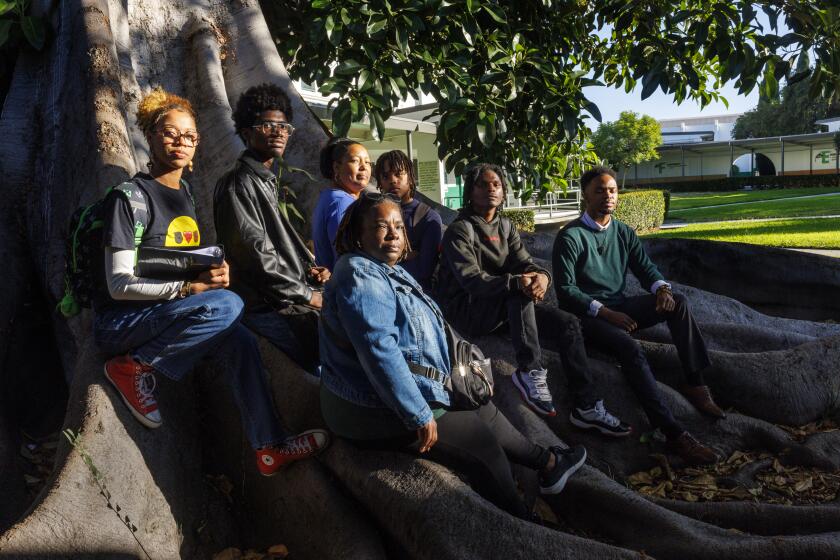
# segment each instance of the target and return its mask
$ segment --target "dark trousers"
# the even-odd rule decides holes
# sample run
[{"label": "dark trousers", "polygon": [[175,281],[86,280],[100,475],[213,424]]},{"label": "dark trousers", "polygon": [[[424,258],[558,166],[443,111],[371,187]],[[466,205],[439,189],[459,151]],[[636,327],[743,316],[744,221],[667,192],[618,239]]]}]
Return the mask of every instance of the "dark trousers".
[{"label": "dark trousers", "polygon": [[447,308],[447,318],[457,330],[467,336],[480,336],[494,332],[507,324],[514,349],[518,368],[523,371],[541,369],[541,357],[540,336],[558,352],[569,382],[569,387],[576,406],[582,408],[590,408],[598,398],[591,380],[580,320],[574,315],[556,307],[543,304],[537,304],[520,292],[512,292],[502,297],[456,301]]},{"label": "dark trousers", "polygon": [[245,312],[241,322],[253,331],[267,339],[306,371],[317,375],[319,370],[318,326],[319,310],[298,306],[301,312],[291,313],[284,313],[272,310],[263,312]]},{"label": "dark trousers", "polygon": [[[662,397],[643,350],[638,342],[628,333],[602,319],[586,316],[581,319],[584,336],[604,351],[616,356],[629,383],[639,399],[640,403],[652,424],[661,429],[668,438],[678,436],[683,430],[664,403]],[[695,386],[704,384],[702,372],[710,363],[703,337],[689,310],[685,297],[680,294],[674,294],[676,305],[673,311],[660,313],[656,311],[656,296],[652,294],[628,298],[621,305],[609,306],[612,310],[624,313],[631,317],[641,330],[666,320],[688,383]]]},{"label": "dark trousers", "polygon": [[[475,411],[449,411],[437,419],[438,441],[424,457],[466,474],[481,495],[505,511],[524,519],[529,519],[529,513],[517,490],[517,485],[512,473],[509,461],[536,470],[544,468],[549,460],[551,451],[531,442],[521,434],[491,402]],[[417,451],[416,433],[410,432],[404,437],[382,440],[355,440],[356,445],[364,448]]]}]

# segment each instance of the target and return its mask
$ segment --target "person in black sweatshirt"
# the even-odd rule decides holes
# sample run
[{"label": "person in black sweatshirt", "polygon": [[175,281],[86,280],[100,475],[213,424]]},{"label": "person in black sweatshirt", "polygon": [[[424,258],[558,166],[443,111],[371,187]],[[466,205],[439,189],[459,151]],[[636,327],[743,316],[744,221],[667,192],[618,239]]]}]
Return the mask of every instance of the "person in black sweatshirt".
[{"label": "person in black sweatshirt", "polygon": [[[725,418],[723,411],[715,404],[703,379],[702,371],[710,365],[702,334],[693,319],[684,296],[672,293],[671,288],[646,253],[633,229],[612,216],[618,202],[618,189],[613,170],[599,166],[583,174],[581,181],[585,210],[581,217],[567,224],[555,240],[552,258],[558,304],[579,316],[586,339],[618,357],[623,372],[652,424],[663,431],[671,449],[691,463],[709,463],[717,459],[711,450],[698,442],[675,419],[663,399],[643,350],[630,333],[662,322],[667,323],[688,381],[681,390],[690,402],[703,413],[716,418]],[[629,269],[650,294],[628,297],[623,294]]]},{"label": "person in black sweatshirt", "polygon": [[625,436],[631,433],[630,427],[608,412],[593,389],[579,320],[573,315],[555,307],[537,303],[542,301],[551,283],[551,275],[547,270],[535,264],[509,219],[501,216],[499,211],[506,197],[507,189],[504,173],[497,165],[482,163],[474,166],[466,172],[462,210],[444,234],[437,294],[446,317],[458,332],[471,336],[489,334],[508,324],[518,366],[513,376],[513,381],[525,402],[538,414],[553,417],[556,413],[546,381],[548,371],[542,366],[539,332],[552,333],[552,340],[560,354],[576,406],[599,411],[597,428],[603,434],[614,436]]}]

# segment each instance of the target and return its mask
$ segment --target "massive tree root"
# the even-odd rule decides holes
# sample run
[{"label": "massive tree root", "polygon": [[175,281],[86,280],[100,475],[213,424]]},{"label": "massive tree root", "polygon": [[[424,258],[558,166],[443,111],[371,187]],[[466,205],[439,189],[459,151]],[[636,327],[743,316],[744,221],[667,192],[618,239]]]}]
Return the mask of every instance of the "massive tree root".
[{"label": "massive tree root", "polygon": [[[282,541],[300,558],[629,558],[644,553],[660,558],[828,558],[840,555],[837,506],[785,506],[739,502],[683,502],[645,497],[624,486],[627,475],[659,463],[664,452],[659,442],[607,441],[570,428],[564,378],[557,355],[546,352],[560,415],[546,423],[523,407],[506,377],[512,369],[510,347],[493,336],[479,342],[496,358],[499,405],[524,432],[542,443],[585,443],[591,461],[549,505],[573,534],[513,519],[476,494],[463,479],[443,467],[405,454],[363,452],[339,440],[318,459],[295,464],[268,481],[258,476],[224,381],[225,372],[211,365],[198,368],[193,381],[177,385],[161,380],[160,399],[165,425],[153,432],[138,425],[101,376],[103,358],[91,347],[89,313],[70,320],[54,315],[54,331],[71,387],[64,427],[78,434],[73,445],[62,439],[53,477],[24,514],[19,473],[14,470],[16,451],[0,416],[0,554],[15,557],[85,558],[102,557],[201,558],[227,546],[264,548]],[[255,1],[210,0],[182,6],[163,0],[136,2],[87,0],[38,5],[57,32],[46,53],[22,55],[0,119],[0,214],[0,253],[6,269],[0,308],[0,334],[9,332],[28,284],[34,283],[52,306],[61,298],[64,238],[68,218],[78,204],[90,201],[146,163],[145,144],[132,119],[141,94],[157,84],[190,97],[197,105],[203,138],[193,176],[202,230],[212,237],[211,198],[213,183],[242,149],[229,117],[231,104],[245,88],[268,80],[288,89],[294,104],[296,134],[287,157],[291,164],[316,172],[315,154],[326,138],[323,128],[294,92]],[[733,300],[681,285],[709,339],[715,369],[707,377],[721,402],[734,408],[725,421],[711,422],[697,414],[674,389],[682,379],[667,334],[660,328],[641,333],[666,398],[680,420],[725,455],[739,449],[777,453],[786,463],[837,469],[839,440],[836,431],[796,439],[773,423],[796,424],[836,415],[837,384],[832,369],[837,360],[840,327],[766,316]],[[321,425],[317,388],[304,382],[300,371],[272,347],[262,344],[276,404],[290,430]],[[771,305],[783,291],[812,290],[827,298],[839,284],[827,261],[772,252],[760,254],[771,276],[751,283],[782,286],[755,304]],[[642,431],[648,425],[613,360],[593,352],[593,369],[610,407]],[[713,286],[687,274],[699,266],[685,250],[663,243],[653,252],[669,278],[752,300],[720,279]],[[294,183],[304,215],[311,211],[317,189],[300,178]],[[0,380],[16,373],[5,367],[9,337],[0,335]],[[528,240],[536,255],[546,257],[552,240],[537,235]],[[717,266],[737,267],[750,256],[739,247],[734,258]],[[790,267],[797,269],[794,285],[780,285]],[[534,482],[522,479],[526,492]]]}]

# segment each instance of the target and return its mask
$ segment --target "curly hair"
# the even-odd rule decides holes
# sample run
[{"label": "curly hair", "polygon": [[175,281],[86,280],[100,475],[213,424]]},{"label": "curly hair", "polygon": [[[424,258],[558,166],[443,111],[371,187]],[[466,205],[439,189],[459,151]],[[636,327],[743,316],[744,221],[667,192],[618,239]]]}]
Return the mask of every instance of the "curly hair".
[{"label": "curly hair", "polygon": [[161,88],[157,87],[143,97],[138,105],[136,123],[147,137],[153,132],[162,118],[169,112],[173,110],[178,110],[188,114],[196,121],[196,114],[189,100],[174,94],[167,92]]},{"label": "curly hair", "polygon": [[232,116],[237,131],[241,136],[241,131],[254,125],[262,112],[271,110],[282,111],[288,121],[293,121],[293,114],[291,102],[288,96],[279,86],[269,83],[265,83],[252,87],[245,91],[239,98]]},{"label": "curly hair", "polygon": [[498,165],[489,163],[478,163],[471,166],[464,174],[464,186],[462,198],[463,208],[469,208],[471,204],[471,197],[473,188],[484,173],[488,171],[495,173],[499,177],[503,191],[503,200],[506,200],[507,194],[507,183],[504,171]]},{"label": "curly hair", "polygon": [[616,178],[616,174],[610,167],[600,165],[592,168],[583,173],[580,179],[580,185],[581,191],[585,190],[586,186],[594,179],[602,175],[606,175],[610,176],[614,179]]},{"label": "curly hair", "polygon": [[319,166],[322,176],[327,179],[332,180],[334,179],[333,163],[341,159],[344,155],[348,153],[350,147],[354,145],[363,145],[359,142],[345,137],[333,137],[322,149],[320,153]]},{"label": "curly hair", "polygon": [[[361,242],[362,228],[364,221],[369,215],[371,210],[383,204],[393,204],[401,214],[401,206],[399,201],[395,196],[367,191],[363,191],[357,200],[348,207],[342,219],[337,232],[335,242],[336,251],[339,256],[347,253],[356,252],[361,249]],[[410,244],[407,235],[403,232],[404,248],[398,261],[402,261],[411,250]]]},{"label": "curly hair", "polygon": [[381,183],[381,177],[384,176],[387,163],[387,169],[391,172],[405,172],[408,178],[411,196],[414,196],[416,189],[416,183],[413,170],[413,165],[411,159],[402,150],[393,150],[380,155],[377,159],[373,172],[374,177],[378,183]]}]

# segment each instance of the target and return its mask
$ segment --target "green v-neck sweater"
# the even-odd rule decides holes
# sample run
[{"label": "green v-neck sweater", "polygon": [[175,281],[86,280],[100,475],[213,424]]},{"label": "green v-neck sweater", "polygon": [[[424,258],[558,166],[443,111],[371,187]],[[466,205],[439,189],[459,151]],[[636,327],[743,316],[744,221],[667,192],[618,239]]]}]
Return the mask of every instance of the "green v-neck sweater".
[{"label": "green v-neck sweater", "polygon": [[565,226],[558,234],[553,247],[553,258],[554,284],[560,307],[580,315],[586,314],[593,299],[597,300],[608,307],[622,303],[625,298],[623,294],[626,283],[626,273],[629,268],[646,290],[658,280],[664,279],[647,254],[634,230],[614,217],[605,231],[595,231],[587,227],[579,217]]}]

